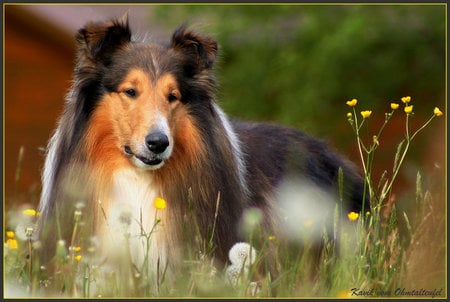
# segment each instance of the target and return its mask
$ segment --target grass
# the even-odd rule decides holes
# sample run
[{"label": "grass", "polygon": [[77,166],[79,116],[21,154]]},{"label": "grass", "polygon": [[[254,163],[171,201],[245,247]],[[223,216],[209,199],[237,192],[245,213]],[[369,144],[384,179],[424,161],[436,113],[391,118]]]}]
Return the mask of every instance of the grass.
[{"label": "grass", "polygon": [[[42,267],[35,255],[37,250],[46,248],[33,239],[34,224],[39,214],[32,209],[17,207],[8,210],[8,221],[4,251],[4,279],[7,296],[60,297],[205,297],[269,297],[274,295],[280,297],[336,297],[340,298],[357,297],[446,297],[446,217],[445,198],[442,186],[431,190],[432,185],[426,185],[420,172],[416,173],[416,190],[397,197],[393,193],[394,184],[414,138],[437,116],[441,115],[439,108],[423,126],[414,131],[410,129],[409,121],[413,115],[410,99],[402,99],[405,105],[405,135],[398,145],[392,169],[375,182],[372,176],[375,152],[382,143],[383,130],[400,105],[391,104],[391,109],[379,131],[365,141],[360,129],[367,126],[371,113],[365,110],[360,120],[356,111],[357,100],[346,103],[353,109],[347,116],[355,135],[366,181],[366,188],[371,198],[372,208],[370,212],[342,214],[340,204],[336,205],[333,221],[335,229],[333,234],[323,233],[323,246],[317,268],[311,268],[315,252],[313,244],[309,241],[308,232],[309,225],[305,224],[304,250],[312,253],[286,254],[278,238],[271,236],[265,239],[259,250],[242,250],[242,263],[219,269],[214,265],[212,237],[203,238],[199,234],[193,216],[185,219],[186,238],[192,243],[187,250],[176,274],[169,276],[165,270],[157,270],[157,274],[151,274],[144,265],[140,268],[132,267],[130,259],[123,259],[121,270],[112,269],[98,261],[94,244],[84,247],[74,246],[77,229],[82,222],[81,211],[74,212],[75,226],[71,243],[59,242],[56,250],[54,267]],[[264,255],[270,246],[274,247],[279,274],[275,276],[261,272],[260,267],[265,265]],[[161,221],[156,218],[151,232],[141,234],[148,244]],[[249,213],[249,226],[258,229],[259,213]],[[155,205],[158,211],[164,211],[164,201],[158,200]],[[340,171],[338,179],[339,188],[343,187],[344,180]],[[402,210],[401,203],[410,205],[408,210]],[[252,243],[254,233],[250,232],[248,242]],[[235,278],[230,282],[229,276],[233,270]],[[221,200],[218,195],[217,206]]]}]

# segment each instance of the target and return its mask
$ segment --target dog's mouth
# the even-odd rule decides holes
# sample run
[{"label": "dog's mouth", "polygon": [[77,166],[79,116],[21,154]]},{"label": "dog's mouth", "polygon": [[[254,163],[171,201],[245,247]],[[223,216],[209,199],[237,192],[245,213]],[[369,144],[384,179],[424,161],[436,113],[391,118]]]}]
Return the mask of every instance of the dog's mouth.
[{"label": "dog's mouth", "polygon": [[131,157],[133,157],[135,158],[144,164],[150,167],[156,166],[161,164],[164,161],[156,155],[149,157],[142,156],[134,153],[133,152],[129,146],[125,146],[124,148],[124,152]]}]

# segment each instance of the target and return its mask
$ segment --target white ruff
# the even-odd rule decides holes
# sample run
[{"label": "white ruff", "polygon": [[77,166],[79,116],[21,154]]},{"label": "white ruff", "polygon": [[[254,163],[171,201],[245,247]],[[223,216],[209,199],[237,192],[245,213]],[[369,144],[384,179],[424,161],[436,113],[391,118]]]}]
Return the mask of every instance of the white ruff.
[{"label": "white ruff", "polygon": [[[106,261],[114,266],[119,262],[123,262],[130,258],[134,266],[141,272],[149,269],[150,274],[156,273],[158,261],[162,270],[167,260],[167,243],[165,233],[165,210],[156,210],[153,205],[154,200],[159,194],[152,186],[152,177],[147,172],[128,169],[124,169],[115,173],[111,192],[108,200],[100,200],[103,219],[98,234],[102,256],[106,257]],[[148,253],[148,264],[144,263]],[[161,218],[161,222],[156,223],[157,218]]]},{"label": "white ruff", "polygon": [[249,196],[249,189],[247,185],[246,178],[247,169],[244,160],[244,155],[241,147],[241,143],[237,135],[223,110],[216,104],[214,102],[214,108],[219,117],[222,124],[224,128],[229,141],[231,145],[235,161],[236,162],[239,181],[243,192],[245,196]]}]

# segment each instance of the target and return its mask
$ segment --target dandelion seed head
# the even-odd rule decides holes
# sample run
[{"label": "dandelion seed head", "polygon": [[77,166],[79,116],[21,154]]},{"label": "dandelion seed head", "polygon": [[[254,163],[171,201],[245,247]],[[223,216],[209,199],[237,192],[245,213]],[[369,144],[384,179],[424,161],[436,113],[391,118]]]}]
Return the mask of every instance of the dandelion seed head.
[{"label": "dandelion seed head", "polygon": [[57,246],[60,247],[65,247],[65,241],[63,240],[58,240],[57,242]]},{"label": "dandelion seed head", "polygon": [[238,265],[230,265],[226,270],[225,274],[228,281],[232,286],[236,286],[238,285],[240,280],[247,275],[248,275],[248,269],[246,268],[242,268],[242,266]]},{"label": "dandelion seed head", "polygon": [[319,187],[311,181],[307,179],[297,178],[284,181],[280,186],[277,198],[280,201],[275,209],[279,217],[283,217],[280,227],[285,236],[291,240],[297,242],[304,242],[307,236],[313,240],[322,240],[323,232],[323,228],[332,224],[332,219],[329,218],[337,201],[335,196]]},{"label": "dandelion seed head", "polygon": [[[85,208],[86,205],[85,204],[83,201],[78,201],[75,205],[75,209],[76,209],[80,211]],[[101,203],[101,201],[98,202]]]},{"label": "dandelion seed head", "polygon": [[34,230],[34,228],[32,227],[27,227],[25,231],[25,232],[27,239],[30,239],[32,237]]},{"label": "dandelion seed head", "polygon": [[35,222],[29,219],[25,219],[21,222],[19,222],[15,229],[15,234],[18,239],[23,240],[29,240],[33,234],[33,230],[35,229]]},{"label": "dandelion seed head", "polygon": [[67,255],[66,242],[63,240],[58,240],[56,248],[56,256],[60,258],[66,257]]},{"label": "dandelion seed head", "polygon": [[241,218],[240,225],[241,230],[246,234],[250,234],[256,229],[260,227],[260,225],[263,220],[263,213],[261,209],[253,207],[252,207],[245,210]]},{"label": "dandelion seed head", "polygon": [[257,253],[257,252],[249,243],[243,242],[239,242],[235,244],[234,244],[230,250],[229,253],[229,258],[230,262],[234,265],[243,266],[248,266],[254,263],[256,259]]},{"label": "dandelion seed head", "polygon": [[108,221],[109,223],[109,227],[115,232],[124,233],[128,231],[131,224],[133,220],[133,209],[131,204],[125,203],[116,203],[111,209],[109,213]]}]

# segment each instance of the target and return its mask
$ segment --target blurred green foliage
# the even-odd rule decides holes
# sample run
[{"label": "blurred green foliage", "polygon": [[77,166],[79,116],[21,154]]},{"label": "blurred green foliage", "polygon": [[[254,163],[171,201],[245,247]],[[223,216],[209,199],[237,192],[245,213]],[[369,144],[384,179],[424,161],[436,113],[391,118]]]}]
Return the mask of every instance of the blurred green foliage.
[{"label": "blurred green foliage", "polygon": [[[220,44],[220,57],[217,70],[220,87],[218,97],[222,107],[232,116],[255,120],[275,121],[301,128],[310,133],[324,137],[330,137],[336,134],[337,126],[347,122],[345,116],[348,109],[344,102],[357,97],[361,104],[384,120],[384,112],[389,111],[390,101],[398,101],[402,96],[411,95],[415,103],[415,111],[428,118],[435,106],[445,107],[446,38],[445,34],[446,18],[444,5],[308,5],[304,4],[268,5],[198,5],[158,5],[154,7],[151,18],[169,31],[185,21],[195,29],[213,35]],[[348,124],[341,127],[348,132],[338,139],[345,143],[354,139]]]}]

